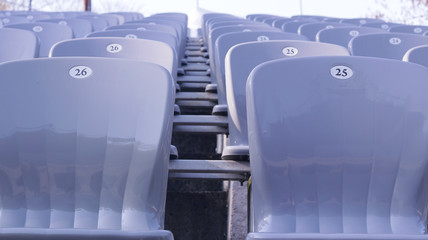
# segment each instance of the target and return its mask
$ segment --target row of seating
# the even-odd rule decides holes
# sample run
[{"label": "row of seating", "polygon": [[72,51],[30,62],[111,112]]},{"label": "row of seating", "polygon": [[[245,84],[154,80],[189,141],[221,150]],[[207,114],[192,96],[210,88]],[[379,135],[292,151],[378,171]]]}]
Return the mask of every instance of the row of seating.
[{"label": "row of seating", "polygon": [[[1,194],[0,237],[36,235],[50,238],[94,236],[100,239],[111,236],[123,239],[173,239],[170,232],[162,230],[174,109],[181,83],[201,83],[209,76],[212,85],[206,85],[206,91],[218,91],[218,104],[212,113],[228,119],[228,137],[223,153],[223,159],[250,159],[252,182],[250,239],[426,239],[426,151],[425,117],[428,100],[425,96],[428,69],[418,65],[389,59],[392,49],[380,58],[356,57],[372,53],[357,54],[359,40],[366,36],[386,36],[386,44],[407,49],[428,43],[410,40],[394,33],[358,34],[352,38],[350,51],[339,45],[311,41],[305,34],[283,32],[266,22],[277,23],[270,17],[260,24],[261,16],[242,19],[231,15],[214,13],[204,15],[202,33],[206,46],[196,45],[200,53],[186,52],[187,17],[183,14],[169,13],[129,22],[89,34],[87,38],[59,41],[49,51],[50,58],[2,63],[0,67],[0,76],[7,76],[0,94],[4,115],[0,141],[2,181]],[[198,65],[180,70],[181,64],[197,61]],[[293,22],[305,21],[317,16],[301,16]],[[204,71],[205,60],[209,56],[209,71]],[[179,75],[187,71],[188,75],[183,79]],[[412,59],[413,54],[407,54],[405,59]],[[148,33],[140,36],[137,31]]]},{"label": "row of seating", "polygon": [[[202,33],[208,45],[212,79],[217,85],[219,103],[226,106],[228,118],[229,136],[222,157],[226,159],[241,159],[248,155],[250,160],[251,178],[250,231],[246,239],[428,239],[426,232],[427,215],[424,210],[428,203],[426,196],[427,143],[424,128],[428,100],[426,96],[428,68],[395,60],[409,60],[410,52],[428,48],[428,37],[372,28],[379,23],[381,27],[384,22],[376,19],[356,19],[342,20],[335,24],[332,18],[325,23],[313,16],[300,16],[293,19],[268,16],[248,16],[246,20],[226,14],[212,13],[204,15]],[[418,56],[428,65],[428,58],[421,52]],[[358,23],[372,26],[360,27]]]}]

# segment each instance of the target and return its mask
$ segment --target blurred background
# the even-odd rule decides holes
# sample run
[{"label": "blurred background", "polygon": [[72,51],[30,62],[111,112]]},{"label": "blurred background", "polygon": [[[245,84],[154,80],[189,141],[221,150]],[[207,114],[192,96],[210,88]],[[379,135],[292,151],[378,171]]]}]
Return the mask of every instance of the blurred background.
[{"label": "blurred background", "polygon": [[[266,0],[260,1],[248,0],[147,0],[91,0],[92,11],[99,13],[118,11],[135,11],[143,13],[145,17],[160,12],[182,12],[189,15],[189,28],[198,28],[200,21],[200,16],[206,12],[222,12],[244,17],[248,14],[257,13],[262,13],[278,15],[287,17],[300,14],[309,15],[318,15],[331,17],[348,18],[366,17],[375,18],[380,18],[389,22],[393,22],[411,24],[427,24],[428,20],[428,0],[312,0]],[[23,10],[44,11],[84,11],[85,0],[0,0],[0,10]]]}]

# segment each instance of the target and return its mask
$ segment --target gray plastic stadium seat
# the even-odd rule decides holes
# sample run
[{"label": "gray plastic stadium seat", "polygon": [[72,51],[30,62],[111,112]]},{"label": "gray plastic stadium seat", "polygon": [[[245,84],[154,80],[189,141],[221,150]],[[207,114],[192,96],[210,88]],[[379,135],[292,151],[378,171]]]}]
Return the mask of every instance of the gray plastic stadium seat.
[{"label": "gray plastic stadium seat", "polygon": [[308,19],[312,20],[321,21],[326,18],[325,16],[313,15],[297,15],[289,17],[294,20],[301,21],[299,20],[304,20]]},{"label": "gray plastic stadium seat", "polygon": [[343,27],[352,26],[351,24],[341,23],[329,23],[321,22],[317,22],[315,23],[308,23],[301,25],[298,29],[298,34],[300,34],[306,36],[309,40],[314,41],[316,40],[316,36],[318,32],[324,29],[329,29],[339,27]]},{"label": "gray plastic stadium seat", "polygon": [[281,28],[283,24],[287,22],[291,22],[293,20],[289,18],[280,18],[276,19],[273,23],[272,26],[277,28],[281,29],[283,28]]},{"label": "gray plastic stadium seat", "polygon": [[309,19],[300,20],[296,20],[289,22],[284,23],[281,27],[282,31],[287,32],[294,33],[298,33],[298,30],[300,26],[304,24],[309,23],[319,22],[320,21],[313,19],[311,19],[307,18]]},{"label": "gray plastic stadium seat", "polygon": [[[239,159],[248,157],[248,145],[247,118],[245,95],[245,87],[248,76],[254,67],[264,62],[277,59],[284,59],[305,57],[312,56],[349,56],[349,52],[341,46],[324,43],[320,43],[308,41],[268,41],[264,42],[258,42],[244,43],[236,45],[230,49],[226,57],[225,69],[226,75],[226,83],[227,101],[229,113],[228,115],[229,137],[230,143],[223,151],[222,159]],[[299,69],[304,72],[309,71],[305,68]]]},{"label": "gray plastic stadium seat", "polygon": [[391,27],[396,26],[403,25],[401,24],[396,23],[382,22],[384,23],[380,22],[370,22],[372,23],[367,23],[360,26],[365,27],[379,28],[385,30],[389,30]]},{"label": "gray plastic stadium seat", "polygon": [[[253,32],[235,32],[223,34],[218,37],[215,43],[215,52],[215,73],[217,85],[217,89],[218,99],[219,103],[226,103],[226,94],[225,71],[225,59],[226,55],[230,48],[238,44],[246,42],[260,41],[279,40],[302,40],[304,41],[309,40],[304,36],[300,35],[291,33],[281,32],[259,31]],[[213,114],[227,115],[227,105],[216,105],[213,110]]]},{"label": "gray plastic stadium seat", "polygon": [[119,38],[117,37],[99,37],[95,38],[88,38],[67,40],[58,43],[53,46],[49,57],[60,57],[83,56],[117,58],[131,59],[145,61],[157,64],[167,69],[175,79],[177,65],[175,53],[174,49],[167,44],[162,42],[144,39]]},{"label": "gray plastic stadium seat", "polygon": [[202,36],[205,42],[209,41],[208,40],[208,22],[212,19],[226,19],[224,18],[231,19],[240,19],[237,17],[233,16],[229,14],[221,13],[206,13],[202,15],[202,17],[201,26],[203,31],[202,32]]},{"label": "gray plastic stadium seat", "polygon": [[121,15],[119,14],[105,13],[103,14],[97,15],[107,20],[109,24],[109,26],[119,25],[124,23],[125,22],[125,18]]},{"label": "gray plastic stadium seat", "polygon": [[129,24],[140,23],[145,23],[155,25],[157,24],[162,25],[170,26],[174,28],[177,32],[178,40],[180,48],[176,50],[180,59],[184,58],[184,56],[187,32],[187,27],[183,26],[180,22],[171,20],[169,19],[163,19],[160,17],[156,18],[146,18],[136,21],[129,22]]},{"label": "gray plastic stadium seat", "polygon": [[403,61],[411,62],[415,63],[428,67],[428,45],[424,45],[416,47],[415,47],[408,50],[404,56],[403,59]]},{"label": "gray plastic stadium seat", "polygon": [[175,36],[169,33],[160,31],[155,31],[147,30],[143,31],[134,29],[118,29],[114,30],[109,30],[97,32],[94,32],[87,35],[87,37],[118,37],[133,38],[146,39],[164,42],[174,49],[178,49],[178,42]]},{"label": "gray plastic stadium seat", "polygon": [[51,47],[56,43],[60,41],[73,38],[73,34],[72,30],[69,26],[52,23],[46,22],[38,22],[36,23],[31,23],[15,24],[6,26],[6,27],[27,30],[34,32],[39,39],[40,43],[40,47],[38,57],[48,57]]},{"label": "gray plastic stadium seat", "polygon": [[352,19],[343,19],[342,18],[341,23],[347,23],[360,26],[369,23],[385,23],[384,21],[380,19],[368,18],[354,18]]},{"label": "gray plastic stadium seat", "polygon": [[0,65],[0,75],[8,77],[2,78],[0,100],[2,115],[0,127],[0,195],[1,199],[0,222],[0,239],[31,239],[68,240],[72,239],[97,240],[105,239],[136,240],[173,240],[171,232],[163,230],[168,174],[169,151],[172,132],[172,109],[174,102],[174,86],[168,71],[157,65],[134,60],[90,58],[47,58],[12,62]]},{"label": "gray plastic stadium seat", "polygon": [[8,25],[14,24],[27,23],[31,23],[29,22],[31,21],[26,18],[21,16],[8,16],[4,17],[1,17],[0,19],[5,26]]},{"label": "gray plastic stadium seat", "polygon": [[[265,31],[280,32],[280,30],[276,28],[267,25],[263,26],[245,25],[243,26],[231,26],[219,27],[211,30],[209,37],[208,47],[210,55],[209,62],[210,60],[210,66],[213,71],[211,72],[212,80],[212,81],[216,81],[216,74],[218,74],[214,71],[216,68],[214,59],[216,58],[215,53],[216,53],[215,48],[215,43],[218,37],[220,37],[222,34],[234,32],[238,32],[261,31]],[[226,104],[225,102],[221,102],[225,99],[219,99],[219,104]]]},{"label": "gray plastic stadium seat", "polygon": [[231,16],[227,15],[229,16],[220,16],[209,18],[208,18],[204,24],[204,30],[203,32],[205,36],[204,39],[205,43],[208,45],[210,31],[213,30],[209,27],[213,24],[217,23],[217,22],[236,21],[242,21],[242,18],[239,18],[235,16]]},{"label": "gray plastic stadium seat", "polygon": [[177,39],[178,42],[178,33],[176,29],[174,27],[166,25],[160,24],[137,23],[132,24],[128,23],[125,24],[108,27],[104,30],[110,30],[129,29],[134,29],[142,31],[150,30],[155,31],[160,31],[168,33],[174,35]]},{"label": "gray plastic stadium seat", "polygon": [[378,28],[362,27],[354,26],[352,27],[341,27],[329,29],[326,29],[319,31],[316,37],[316,41],[340,45],[346,48],[348,48],[349,43],[351,39],[357,36],[374,33],[381,33],[386,31],[384,29]]},{"label": "gray plastic stadium seat", "polygon": [[419,26],[413,25],[400,25],[396,26],[392,26],[389,30],[391,32],[404,33],[417,34],[421,35],[426,31],[428,31],[428,26],[424,26],[418,25]]},{"label": "gray plastic stadium seat", "polygon": [[106,19],[102,18],[99,16],[97,15],[84,14],[76,16],[76,18],[83,19],[87,20],[91,22],[93,31],[101,31],[105,29],[105,28],[109,26],[108,22]]},{"label": "gray plastic stadium seat", "polygon": [[136,12],[110,12],[110,14],[121,15],[124,19],[125,22],[131,21],[138,20],[142,17],[142,15]]},{"label": "gray plastic stadium seat", "polygon": [[377,33],[375,34],[369,34],[358,36],[352,39],[349,44],[349,49],[352,55],[357,56],[366,56],[386,58],[401,60],[407,51],[412,48],[420,45],[424,45],[428,44],[428,38],[420,35],[401,33]]},{"label": "gray plastic stadium seat", "polygon": [[56,18],[52,19],[48,19],[39,21],[40,22],[47,22],[56,23],[61,25],[65,25],[69,26],[72,30],[75,38],[80,38],[85,37],[85,36],[93,31],[93,29],[92,25],[90,21],[85,19],[71,18]]},{"label": "gray plastic stadium seat", "polygon": [[13,16],[15,16],[24,17],[30,21],[31,22],[35,22],[37,21],[51,18],[49,14],[34,12],[26,12],[28,13],[17,14]]},{"label": "gray plastic stadium seat", "polygon": [[252,232],[247,236],[247,240],[259,239],[328,240],[336,239],[359,240],[365,239],[378,240],[396,240],[427,239],[427,202],[426,190],[428,186],[427,155],[428,136],[426,131],[428,110],[428,69],[418,65],[394,60],[364,57],[315,57],[273,61],[259,65],[253,70],[248,80],[247,87],[248,121],[249,127],[252,182],[252,198],[251,207],[253,211]]},{"label": "gray plastic stadium seat", "polygon": [[345,19],[339,18],[325,17],[327,18],[322,19],[322,22],[331,22],[329,23],[334,22],[339,23],[343,20]]},{"label": "gray plastic stadium seat", "polygon": [[38,57],[39,48],[39,44],[37,36],[32,32],[24,30],[19,29],[7,28],[0,28],[0,63],[8,61],[30,58],[34,58]]},{"label": "gray plastic stadium seat", "polygon": [[246,26],[250,25],[255,26],[265,26],[265,27],[270,26],[264,23],[251,21],[245,19],[239,20],[232,20],[218,21],[211,24],[210,23],[209,30],[210,31],[215,28],[229,26]]}]

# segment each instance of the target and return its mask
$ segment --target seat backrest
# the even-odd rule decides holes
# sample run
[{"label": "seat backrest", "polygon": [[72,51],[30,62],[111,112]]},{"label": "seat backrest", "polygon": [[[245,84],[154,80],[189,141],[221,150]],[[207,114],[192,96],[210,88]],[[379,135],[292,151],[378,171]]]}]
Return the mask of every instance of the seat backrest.
[{"label": "seat backrest", "polygon": [[415,63],[428,67],[428,45],[424,45],[416,47],[415,47],[408,50],[405,55],[404,54],[403,61],[405,61]]},{"label": "seat backrest", "polygon": [[33,22],[37,21],[51,18],[49,14],[33,12],[26,12],[28,13],[17,14],[13,16],[15,16],[24,17],[30,21],[31,22]]},{"label": "seat backrest", "polygon": [[[365,57],[312,57],[268,62],[260,65],[252,71],[247,84],[247,99],[252,181],[252,205],[254,219],[253,224],[255,232],[372,234],[367,237],[352,237],[339,239],[405,239],[390,234],[404,234],[417,235],[426,234],[428,198],[423,189],[427,189],[428,136],[426,132],[428,108],[428,68],[395,60]],[[376,237],[376,234],[389,234],[390,237]]]},{"label": "seat backrest", "polygon": [[119,37],[98,37],[96,38],[88,38],[67,40],[58,43],[53,46],[49,56],[54,57],[88,56],[97,57],[119,58],[139,60],[145,61],[157,64],[167,69],[175,79],[177,72],[177,63],[174,49],[167,44],[162,42],[144,39],[118,38]]},{"label": "seat backrest", "polygon": [[287,22],[291,22],[293,20],[289,18],[280,18],[276,19],[273,23],[272,26],[277,28],[281,29],[283,28],[281,28],[283,24]]},{"label": "seat backrest", "polygon": [[318,20],[307,18],[309,19],[295,20],[294,20],[290,22],[285,22],[281,27],[282,31],[287,32],[294,33],[298,33],[298,30],[300,26],[304,24],[309,23],[319,22]]},{"label": "seat backrest", "polygon": [[88,20],[92,25],[93,32],[94,31],[101,31],[110,26],[107,19],[103,18],[98,15],[95,15],[84,14],[76,16],[76,18]]},{"label": "seat backrest", "polygon": [[175,49],[176,50],[179,46],[178,47],[178,42],[175,36],[169,33],[161,31],[147,30],[141,31],[143,30],[129,29],[118,29],[114,30],[110,30],[95,32],[88,34],[87,37],[120,37],[133,38],[146,39],[164,42],[165,43],[171,46],[171,48]]},{"label": "seat backrest", "polygon": [[61,25],[65,25],[69,26],[72,30],[74,34],[74,38],[80,38],[85,37],[85,36],[93,31],[93,27],[90,21],[86,19],[70,18],[55,18],[51,19],[47,19],[39,21],[40,22],[47,22],[56,23]]},{"label": "seat backrest", "polygon": [[6,27],[10,28],[14,28],[26,30],[31,31],[38,37],[40,42],[40,46],[38,56],[41,57],[48,57],[51,47],[56,43],[60,41],[73,38],[73,31],[69,26],[46,22],[38,22],[36,23],[28,23],[7,25]]},{"label": "seat backrest", "polygon": [[211,24],[210,23],[209,29],[210,31],[215,28],[229,26],[246,26],[250,25],[259,26],[268,26],[268,25],[264,23],[251,21],[244,19],[240,20],[232,20],[218,21]]},{"label": "seat backrest", "polygon": [[347,23],[359,26],[369,23],[385,23],[384,21],[380,19],[368,18],[353,18],[351,19],[343,19],[339,22],[343,23]]},{"label": "seat backrest", "polygon": [[420,35],[401,33],[376,33],[372,34],[368,34],[355,37],[350,41],[349,45],[349,49],[352,55],[357,56],[366,56],[386,58],[401,60],[406,52],[411,48],[416,46],[428,44],[428,38]]},{"label": "seat backrest", "polygon": [[5,17],[1,17],[0,19],[5,26],[8,25],[13,24],[28,23],[31,21],[22,16],[7,16]]},{"label": "seat backrest", "polygon": [[226,104],[226,95],[225,72],[225,59],[226,55],[230,48],[238,44],[246,42],[262,41],[277,40],[302,40],[304,41],[309,40],[304,36],[300,35],[291,33],[281,32],[259,31],[252,32],[235,32],[223,34],[218,37],[215,44],[215,56],[215,75],[217,79],[217,84],[218,104]]},{"label": "seat backrest", "polygon": [[30,58],[34,58],[38,57],[39,48],[39,44],[37,36],[33,32],[19,29],[7,28],[0,28],[0,63],[8,61]]},{"label": "seat backrest", "polygon": [[317,36],[316,37],[316,41],[330,43],[340,45],[346,48],[348,48],[349,43],[351,39],[357,36],[374,33],[379,33],[386,32],[386,31],[380,28],[376,28],[364,27],[352,26],[354,27],[340,27],[328,29],[324,29],[318,32]]},{"label": "seat backrest", "polygon": [[391,27],[396,26],[402,25],[402,24],[386,22],[371,22],[361,25],[362,27],[366,27],[379,28],[385,30],[389,30]]},{"label": "seat backrest", "polygon": [[309,40],[314,41],[316,40],[316,36],[318,32],[324,29],[329,29],[339,27],[343,27],[352,26],[352,24],[340,23],[331,23],[321,22],[317,22],[315,23],[308,23],[301,25],[298,29],[298,34],[300,34],[306,36]]},{"label": "seat backrest", "polygon": [[[263,26],[245,25],[243,26],[230,26],[220,27],[212,29],[209,35],[209,40],[208,47],[210,55],[209,62],[210,60],[210,66],[212,70],[215,70],[216,68],[214,59],[216,58],[215,53],[216,55],[215,45],[217,38],[226,33],[237,32],[263,31],[282,32],[278,29],[273,27],[267,26],[269,25]],[[211,73],[214,78],[217,73],[215,71],[211,72]]]},{"label": "seat backrest", "polygon": [[168,33],[174,35],[178,42],[178,32],[171,26],[160,24],[137,23],[132,24],[128,23],[125,24],[108,27],[104,30],[115,30],[128,29],[132,29],[142,31],[150,30],[153,31],[160,31]]},{"label": "seat backrest", "polygon": [[0,126],[0,191],[1,201],[0,228],[54,229],[95,229],[135,231],[159,230],[163,228],[168,174],[168,166],[172,126],[174,95],[174,86],[169,73],[158,65],[134,60],[99,58],[46,58],[32,60],[11,62],[0,65],[1,84],[0,104],[3,114]]},{"label": "seat backrest", "polygon": [[[331,44],[306,41],[268,41],[264,42],[254,42],[244,43],[236,45],[230,49],[226,56],[225,65],[225,72],[227,100],[228,108],[229,138],[231,146],[248,146],[247,117],[245,95],[245,86],[248,76],[255,66],[264,62],[279,59],[284,59],[305,57],[312,56],[349,56],[349,52],[341,46]],[[300,71],[306,71],[304,67]]]},{"label": "seat backrest", "polygon": [[428,26],[416,25],[396,25],[398,26],[393,26],[390,28],[389,29],[390,32],[401,33],[405,33],[422,35],[425,31],[428,31]]}]

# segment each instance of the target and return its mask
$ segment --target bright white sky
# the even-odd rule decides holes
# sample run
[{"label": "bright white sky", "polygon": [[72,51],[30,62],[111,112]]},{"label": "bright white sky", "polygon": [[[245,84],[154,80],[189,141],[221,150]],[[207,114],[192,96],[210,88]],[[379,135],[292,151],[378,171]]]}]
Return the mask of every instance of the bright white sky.
[{"label": "bright white sky", "polygon": [[[269,13],[284,16],[300,15],[300,7],[299,0],[199,0],[200,7],[215,12],[226,12],[240,16],[244,16],[251,13]],[[368,13],[369,9],[376,9],[376,0],[302,0],[303,14],[314,15],[322,15],[334,17],[350,18],[357,17],[365,17]],[[190,14],[195,8],[196,4],[196,0],[118,0],[116,1],[133,3],[129,5],[141,4],[144,8],[144,12],[150,15],[157,12],[164,12],[168,11],[183,12]],[[107,0],[92,0],[95,11],[99,5],[106,4]],[[399,0],[389,0],[388,5],[395,6],[401,1]]]}]

